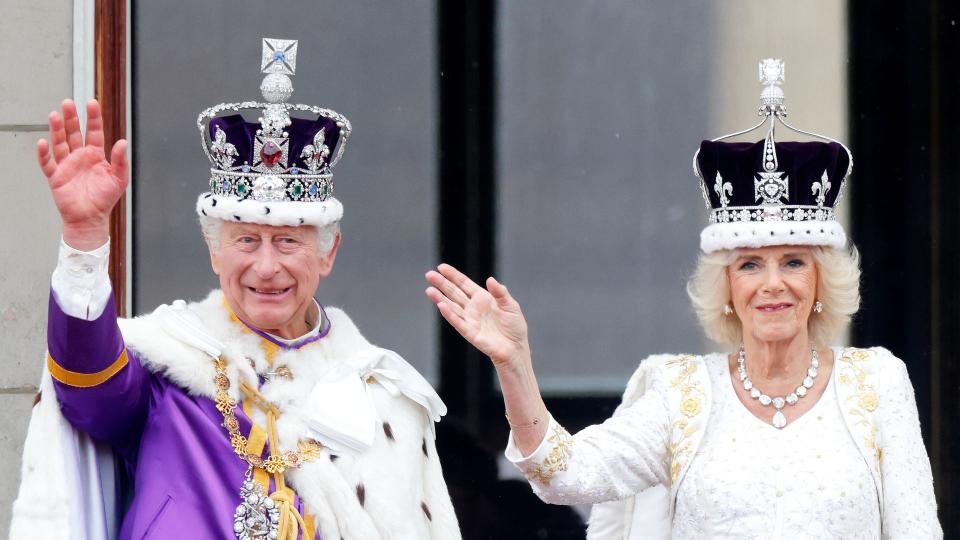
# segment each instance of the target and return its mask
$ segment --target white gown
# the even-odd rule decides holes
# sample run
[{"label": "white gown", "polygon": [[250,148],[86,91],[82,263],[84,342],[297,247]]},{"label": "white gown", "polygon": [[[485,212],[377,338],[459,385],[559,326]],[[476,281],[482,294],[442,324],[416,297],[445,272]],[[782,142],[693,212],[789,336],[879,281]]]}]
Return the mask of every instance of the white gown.
[{"label": "white gown", "polygon": [[[614,507],[601,515],[602,527],[591,518],[590,539],[676,538],[733,538],[786,539],[803,538],[886,539],[943,538],[937,516],[929,461],[921,439],[915,399],[904,363],[883,349],[835,349],[837,361],[826,391],[812,409],[780,431],[754,416],[739,401],[731,384],[726,355],[650,357],[631,380],[623,405],[612,418],[572,436],[551,417],[547,434],[538,449],[523,457],[510,438],[505,456],[522,471],[541,500],[556,504],[591,504],[625,500],[594,508]],[[657,532],[636,516],[644,514],[639,498],[635,509],[631,497],[661,490],[666,503],[650,505],[661,515],[667,532]]]},{"label": "white gown", "polygon": [[806,413],[780,430],[756,417],[743,406],[736,394],[724,364],[708,364],[714,392],[714,411],[699,450],[678,492],[673,531],[674,538],[709,538],[713,539],[766,538],[798,539],[803,538],[880,539],[880,517],[876,489],[870,472],[849,434],[843,420],[831,382],[819,401]]}]

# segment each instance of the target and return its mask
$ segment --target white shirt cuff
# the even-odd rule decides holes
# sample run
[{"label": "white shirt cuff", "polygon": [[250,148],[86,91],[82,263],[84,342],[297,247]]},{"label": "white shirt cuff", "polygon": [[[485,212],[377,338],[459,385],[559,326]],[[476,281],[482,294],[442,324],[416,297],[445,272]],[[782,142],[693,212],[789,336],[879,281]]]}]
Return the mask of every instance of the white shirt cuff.
[{"label": "white shirt cuff", "polygon": [[97,319],[102,313],[109,300],[112,289],[108,273],[110,246],[109,240],[102,246],[90,252],[80,251],[69,246],[61,239],[57,266],[52,274],[51,287],[54,298],[62,311],[72,317],[90,321]]}]

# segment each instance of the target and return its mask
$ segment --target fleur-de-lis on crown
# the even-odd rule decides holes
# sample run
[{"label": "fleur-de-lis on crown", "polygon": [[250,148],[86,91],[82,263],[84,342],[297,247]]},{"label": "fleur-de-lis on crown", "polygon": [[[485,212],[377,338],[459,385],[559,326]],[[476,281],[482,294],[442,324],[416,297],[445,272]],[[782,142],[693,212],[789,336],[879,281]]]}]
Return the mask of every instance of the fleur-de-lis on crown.
[{"label": "fleur-de-lis on crown", "polygon": [[238,155],[236,148],[233,144],[226,142],[226,133],[217,125],[214,141],[210,145],[211,154],[216,163],[221,169],[228,170],[232,167],[234,160]]},{"label": "fleur-de-lis on crown", "polygon": [[728,195],[732,195],[733,188],[730,182],[724,182],[719,172],[718,172],[716,176],[714,187],[714,191],[718,194],[721,207],[726,208],[729,203]]},{"label": "fleur-de-lis on crown", "polygon": [[321,128],[315,135],[313,139],[313,144],[304,146],[300,157],[304,159],[309,171],[315,175],[319,171],[329,169],[325,161],[330,154],[330,149],[325,143],[325,132]]},{"label": "fleur-de-lis on crown", "polygon": [[831,189],[832,185],[829,180],[827,171],[825,169],[820,182],[814,182],[812,185],[812,194],[816,196],[817,206],[822,208],[824,206],[827,192]]}]

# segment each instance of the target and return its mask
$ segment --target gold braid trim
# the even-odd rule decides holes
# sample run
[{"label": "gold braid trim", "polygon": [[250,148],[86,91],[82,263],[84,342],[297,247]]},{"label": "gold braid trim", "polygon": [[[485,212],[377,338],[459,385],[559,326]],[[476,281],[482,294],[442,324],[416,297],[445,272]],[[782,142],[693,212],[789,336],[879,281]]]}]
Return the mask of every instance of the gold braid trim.
[{"label": "gold braid trim", "polygon": [[128,362],[127,350],[124,348],[116,360],[110,366],[96,373],[81,373],[68,370],[60,366],[52,357],[48,352],[47,357],[47,368],[53,379],[63,384],[74,387],[85,388],[94,387],[104,383],[118,373]]},{"label": "gold braid trim", "polygon": [[878,429],[872,415],[879,406],[879,399],[875,382],[863,365],[873,355],[870,351],[862,349],[846,349],[837,361],[839,371],[838,382],[850,390],[847,400],[848,413],[857,420],[854,425],[864,428],[862,434],[865,446],[873,451],[878,469],[882,462],[882,447],[876,442]]},{"label": "gold braid trim", "polygon": [[695,376],[698,368],[695,356],[683,355],[667,361],[665,367],[670,368],[670,374],[677,372],[670,381],[670,388],[680,392],[679,408],[680,416],[673,424],[673,434],[668,448],[671,463],[670,470],[671,482],[676,482],[679,478],[685,462],[689,457],[691,446],[690,442],[691,438],[697,431],[699,423],[695,421],[703,410],[701,399],[705,394],[699,383],[699,378]]}]

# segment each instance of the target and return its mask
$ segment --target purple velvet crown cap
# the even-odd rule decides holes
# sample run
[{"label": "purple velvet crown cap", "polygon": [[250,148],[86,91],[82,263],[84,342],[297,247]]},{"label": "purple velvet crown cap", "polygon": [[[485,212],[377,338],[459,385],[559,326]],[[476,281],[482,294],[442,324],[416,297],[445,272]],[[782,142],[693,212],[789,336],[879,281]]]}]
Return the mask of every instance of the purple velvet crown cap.
[{"label": "purple velvet crown cap", "polygon": [[[782,172],[787,181],[786,200],[781,201],[786,205],[818,206],[818,193],[813,187],[816,182],[822,184],[822,178],[825,171],[830,185],[826,192],[823,206],[833,208],[841,191],[841,187],[851,160],[842,145],[834,142],[776,142],[776,151],[778,162],[777,172]],[[764,171],[764,140],[754,143],[702,141],[698,158],[698,165],[702,176],[710,206],[714,209],[722,208],[720,190],[714,189],[718,172],[724,183],[729,182],[732,188],[727,194],[727,207],[750,207],[760,204],[756,198],[755,183],[759,173]]]},{"label": "purple velvet crown cap", "polygon": [[706,253],[722,250],[783,245],[827,246],[842,249],[847,243],[846,234],[833,209],[842,197],[844,183],[851,168],[850,155],[841,144],[834,142],[777,142],[772,150],[766,141],[749,143],[702,141],[697,160],[703,197],[709,209],[709,223],[701,233],[701,249]]},{"label": "purple velvet crown cap", "polygon": [[[337,148],[342,131],[335,120],[322,116],[314,120],[304,119],[291,116],[291,124],[285,130],[289,136],[289,153],[288,168],[295,167],[305,170],[309,167],[301,155],[304,147],[313,144],[314,137],[322,128],[325,136],[325,145],[331,149]],[[210,141],[214,139],[218,128],[222,130],[226,136],[226,141],[235,147],[238,155],[236,165],[246,164],[251,165],[260,161],[260,156],[254,156],[254,141],[257,131],[261,129],[260,123],[247,121],[241,114],[216,117],[209,122],[208,131]],[[323,159],[323,164],[329,167],[334,158],[335,152],[329,152]]]}]

